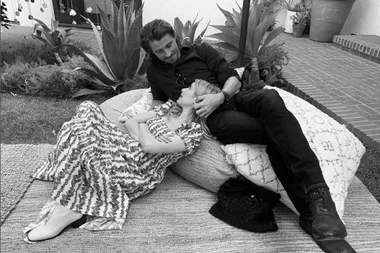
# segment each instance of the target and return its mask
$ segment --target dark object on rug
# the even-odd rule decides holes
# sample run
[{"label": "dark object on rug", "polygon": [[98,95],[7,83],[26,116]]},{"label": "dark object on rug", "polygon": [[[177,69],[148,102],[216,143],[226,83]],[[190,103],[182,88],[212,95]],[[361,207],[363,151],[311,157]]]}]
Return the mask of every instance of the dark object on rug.
[{"label": "dark object on rug", "polygon": [[214,217],[218,218],[235,227],[261,233],[277,231],[278,227],[275,221],[273,210],[280,198],[279,194],[270,191],[262,187],[256,185],[242,176],[238,176],[240,177],[228,179],[220,188],[217,193],[218,201],[209,211]]}]

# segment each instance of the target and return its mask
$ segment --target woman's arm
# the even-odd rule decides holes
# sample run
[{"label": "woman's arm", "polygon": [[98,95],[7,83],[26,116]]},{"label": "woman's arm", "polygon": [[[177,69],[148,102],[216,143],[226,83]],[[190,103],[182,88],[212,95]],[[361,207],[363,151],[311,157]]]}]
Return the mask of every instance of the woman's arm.
[{"label": "woman's arm", "polygon": [[146,124],[145,123],[141,123],[139,124],[140,128],[138,139],[142,147],[145,152],[154,154],[163,153],[173,153],[186,151],[186,147],[184,141],[177,135],[173,133],[173,136],[170,136],[171,142],[169,143],[161,142],[157,140],[149,130]]},{"label": "woman's arm", "polygon": [[127,129],[129,133],[134,139],[139,140],[139,135],[140,129],[139,125],[140,123],[144,123],[148,120],[156,116],[156,112],[152,110],[150,111],[139,114],[132,118],[127,120],[124,124]]}]

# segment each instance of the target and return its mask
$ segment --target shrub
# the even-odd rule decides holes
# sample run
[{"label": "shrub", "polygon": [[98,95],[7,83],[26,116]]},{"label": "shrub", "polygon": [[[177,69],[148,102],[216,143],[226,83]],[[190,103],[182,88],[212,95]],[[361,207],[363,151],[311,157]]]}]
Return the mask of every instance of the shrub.
[{"label": "shrub", "polygon": [[264,48],[262,52],[258,57],[259,64],[260,76],[262,80],[265,80],[265,78],[280,77],[280,73],[283,65],[287,65],[289,61],[288,53],[285,51],[283,47],[284,43],[275,43]]},{"label": "shrub", "polygon": [[[5,51],[1,51],[1,58],[0,67],[4,67],[6,63],[10,65],[17,63],[15,62],[24,63],[38,63],[39,65],[54,64],[58,64],[55,57],[52,49],[46,46],[39,42],[25,42],[16,43],[13,50]],[[64,48],[60,50],[61,58],[65,61],[70,60],[68,59],[75,55],[79,55],[75,51],[68,48]],[[69,42],[74,45],[83,51],[83,52],[94,53],[91,47],[82,42],[74,41]]]},{"label": "shrub", "polygon": [[17,62],[12,65],[6,64],[4,71],[0,80],[0,84],[2,91],[6,91],[24,94],[33,95],[50,96],[62,98],[69,98],[82,87],[86,87],[88,83],[86,76],[83,73],[72,71],[74,67],[79,66],[88,67],[87,63],[81,57],[73,56],[68,61],[63,63],[61,66],[53,65],[40,65],[35,62],[29,63]]}]

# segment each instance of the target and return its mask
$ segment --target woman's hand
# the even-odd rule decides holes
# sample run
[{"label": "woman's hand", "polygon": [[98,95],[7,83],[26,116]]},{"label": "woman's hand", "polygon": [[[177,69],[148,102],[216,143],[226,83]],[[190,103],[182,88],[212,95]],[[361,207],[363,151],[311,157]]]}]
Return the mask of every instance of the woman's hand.
[{"label": "woman's hand", "polygon": [[202,117],[206,117],[206,118],[220,106],[224,101],[224,96],[221,92],[217,94],[211,94],[203,95],[198,97],[195,104],[194,105],[194,109],[195,109],[198,116]]}]

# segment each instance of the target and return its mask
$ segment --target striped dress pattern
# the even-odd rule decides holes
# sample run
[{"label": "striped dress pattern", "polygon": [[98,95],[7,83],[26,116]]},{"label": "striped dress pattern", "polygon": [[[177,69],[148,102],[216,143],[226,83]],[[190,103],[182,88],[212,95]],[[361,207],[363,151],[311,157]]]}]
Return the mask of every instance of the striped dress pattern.
[{"label": "striped dress pattern", "polygon": [[167,114],[170,108],[174,106],[174,102],[169,101],[156,109],[156,116],[146,122],[149,129],[155,137],[170,133],[176,133],[185,142],[186,150],[182,152],[165,154],[152,154],[144,152],[140,144],[127,133],[122,132],[117,125],[110,122],[96,103],[89,101],[85,101],[78,106],[75,114],[71,120],[63,124],[57,136],[57,142],[44,165],[39,168],[34,175],[35,179],[54,181],[54,186],[52,196],[42,209],[37,220],[24,229],[25,234],[48,220],[56,202],[72,210],[87,216],[87,222],[80,228],[96,230],[121,229],[127,216],[130,201],[151,192],[163,179],[167,167],[181,158],[193,153],[200,144],[203,133],[199,124],[192,122],[183,124],[175,130],[169,129],[162,117]]}]

